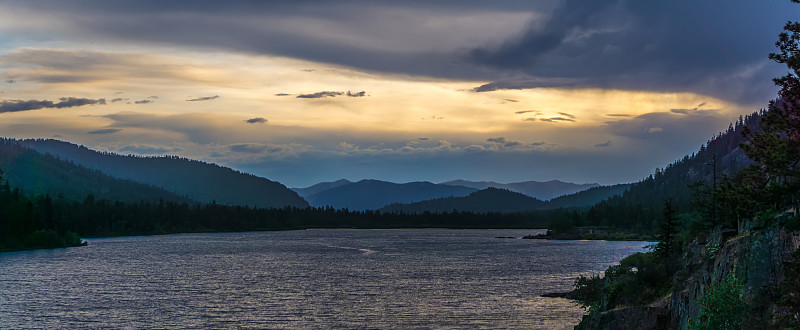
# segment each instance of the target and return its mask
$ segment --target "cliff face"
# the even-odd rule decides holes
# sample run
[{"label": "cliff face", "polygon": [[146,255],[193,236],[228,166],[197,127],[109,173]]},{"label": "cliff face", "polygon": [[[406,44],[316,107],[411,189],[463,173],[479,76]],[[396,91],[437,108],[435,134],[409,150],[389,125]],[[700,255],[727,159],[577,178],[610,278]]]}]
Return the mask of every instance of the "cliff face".
[{"label": "cliff face", "polygon": [[690,319],[697,318],[700,312],[698,299],[706,293],[712,283],[719,283],[731,273],[742,286],[744,300],[749,303],[751,310],[748,321],[757,326],[774,324],[774,320],[786,312],[776,304],[779,294],[777,287],[784,277],[784,263],[790,259],[793,252],[800,247],[800,231],[789,232],[782,229],[772,229],[752,230],[738,236],[734,230],[717,230],[707,236],[697,239],[690,244],[684,257],[685,268],[676,275],[673,291],[671,295],[649,306],[633,306],[585,316],[582,321],[575,329],[687,329]]},{"label": "cliff face", "polygon": [[718,283],[731,273],[743,286],[743,296],[746,301],[750,302],[754,313],[751,317],[770,323],[773,318],[781,315],[782,310],[775,305],[778,284],[783,280],[783,264],[800,245],[800,231],[788,232],[782,229],[753,230],[733,238],[734,231],[716,231],[702,240],[698,239],[691,243],[684,259],[688,262],[683,274],[679,275],[670,302],[668,310],[670,328],[679,329],[687,328],[689,319],[697,317],[700,311],[697,300],[705,293],[711,283]]}]

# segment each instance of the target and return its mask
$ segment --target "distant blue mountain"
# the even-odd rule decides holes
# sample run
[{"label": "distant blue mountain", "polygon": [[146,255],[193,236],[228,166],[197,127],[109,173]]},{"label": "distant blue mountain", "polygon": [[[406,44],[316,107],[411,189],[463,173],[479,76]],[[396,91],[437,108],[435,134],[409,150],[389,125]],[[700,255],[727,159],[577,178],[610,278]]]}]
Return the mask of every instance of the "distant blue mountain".
[{"label": "distant blue mountain", "polygon": [[453,181],[444,182],[441,184],[461,186],[475,188],[480,190],[492,187],[493,188],[505,189],[542,200],[549,200],[553,198],[578,192],[591,188],[601,186],[595,183],[585,184],[578,184],[565,182],[554,180],[544,182],[534,181],[528,181],[504,184],[490,181],[482,181],[478,182],[462,180],[455,180]]},{"label": "distant blue mountain", "polygon": [[333,182],[323,182],[304,188],[289,188],[299,194],[301,197],[305,198],[323,191],[353,183],[353,182],[345,179],[341,179]]},{"label": "distant blue mountain", "polygon": [[479,189],[459,186],[436,184],[428,182],[414,182],[401,184],[375,180],[362,180],[357,182],[343,185],[322,191],[313,195],[307,196],[306,200],[313,206],[321,207],[328,206],[336,208],[346,208],[352,210],[375,210],[393,203],[409,203],[438,198],[466,196]]},{"label": "distant blue mountain", "polygon": [[537,199],[520,193],[514,192],[504,189],[490,188],[471,193],[467,196],[441,198],[418,202],[405,204],[392,204],[380,209],[383,212],[399,212],[416,214],[426,212],[438,213],[449,212],[455,210],[463,212],[486,213],[495,212],[508,213],[530,211],[542,208],[547,203]]}]

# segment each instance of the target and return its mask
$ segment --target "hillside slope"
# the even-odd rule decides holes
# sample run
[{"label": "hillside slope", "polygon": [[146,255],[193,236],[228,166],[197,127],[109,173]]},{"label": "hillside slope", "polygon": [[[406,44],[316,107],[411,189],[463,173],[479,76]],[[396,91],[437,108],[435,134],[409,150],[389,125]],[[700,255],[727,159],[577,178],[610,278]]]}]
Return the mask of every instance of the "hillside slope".
[{"label": "hillside slope", "polygon": [[206,203],[214,202],[222,204],[261,207],[282,207],[286,206],[305,207],[309,204],[295,193],[280,183],[213,164],[172,156],[150,157],[125,156],[116,154],[95,151],[82,146],[56,140],[23,140],[19,142],[43,154],[50,154],[86,167],[97,170],[116,178],[127,179],[155,186]]},{"label": "hillside slope", "polygon": [[470,187],[481,190],[488,188],[493,188],[504,189],[519,193],[542,200],[549,200],[559,196],[571,194],[595,187],[600,185],[595,183],[587,184],[577,184],[553,180],[544,182],[534,181],[517,182],[504,184],[491,181],[481,181],[477,182],[462,180],[455,180],[453,181],[444,182],[441,184]]},{"label": "hillside slope", "polygon": [[321,192],[327,190],[350,184],[354,183],[345,179],[341,179],[336,181],[330,182],[323,182],[304,188],[289,188],[294,191],[299,195],[304,198]]},{"label": "hillside slope", "polygon": [[313,206],[321,207],[328,206],[336,208],[346,208],[350,210],[375,210],[387,205],[395,203],[409,203],[437,198],[455,196],[465,196],[478,190],[473,188],[435,184],[428,182],[414,182],[401,184],[375,180],[362,180],[354,183],[333,188],[307,197],[308,202]]},{"label": "hillside slope", "polygon": [[529,211],[541,208],[546,202],[524,195],[520,193],[498,188],[486,188],[486,189],[471,193],[467,196],[442,198],[406,204],[392,204],[380,209],[383,212],[399,212],[415,214],[426,212],[438,213],[449,212],[456,210],[460,212],[487,213],[493,212],[508,213]]},{"label": "hillside slope", "polygon": [[10,186],[14,188],[19,188],[25,195],[43,195],[48,194],[54,198],[62,198],[66,200],[83,201],[87,196],[92,195],[96,198],[116,201],[135,202],[156,202],[161,200],[182,203],[192,203],[191,199],[179,196],[171,192],[145,184],[113,178],[98,171],[85,168],[49,155],[43,155],[20,144],[16,140],[0,139],[0,169],[4,171],[4,176]]}]

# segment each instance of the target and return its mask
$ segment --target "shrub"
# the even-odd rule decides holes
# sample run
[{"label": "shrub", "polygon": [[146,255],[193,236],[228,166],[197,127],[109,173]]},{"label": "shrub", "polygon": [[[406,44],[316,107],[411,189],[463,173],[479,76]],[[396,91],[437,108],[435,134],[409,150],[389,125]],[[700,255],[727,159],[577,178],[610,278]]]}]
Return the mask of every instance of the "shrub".
[{"label": "shrub", "polygon": [[741,329],[747,308],[747,304],[742,297],[742,286],[731,274],[720,282],[709,285],[705,294],[698,298],[697,302],[700,308],[700,313],[696,319],[689,320],[689,329]]}]

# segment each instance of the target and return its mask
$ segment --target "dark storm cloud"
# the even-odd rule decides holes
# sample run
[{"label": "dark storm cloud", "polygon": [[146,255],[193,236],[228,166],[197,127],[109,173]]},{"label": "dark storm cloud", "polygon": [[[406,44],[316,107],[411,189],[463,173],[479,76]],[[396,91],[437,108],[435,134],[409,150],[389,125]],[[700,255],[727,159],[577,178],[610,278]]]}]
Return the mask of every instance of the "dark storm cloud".
[{"label": "dark storm cloud", "polygon": [[[475,79],[492,82],[478,87],[477,91],[538,87],[591,87],[642,90],[699,92],[728,99],[758,101],[774,96],[774,89],[770,79],[779,73],[779,66],[770,64],[766,59],[782,26],[798,9],[788,1],[763,2],[744,0],[725,1],[724,5],[710,1],[675,0],[669,1],[612,0],[516,1],[492,2],[471,0],[445,3],[424,1],[382,2],[350,0],[309,4],[305,1],[271,2],[195,1],[190,7],[180,2],[148,0],[129,2],[86,0],[76,3],[52,0],[3,3],[5,11],[40,20],[60,22],[58,30],[48,26],[26,25],[20,28],[20,34],[55,33],[60,37],[84,40],[88,38],[139,44],[150,43],[275,55],[349,66],[365,70],[458,79]],[[428,22],[447,15],[473,15],[487,13],[529,13],[532,18],[527,29],[510,28],[500,37],[471,39],[468,35],[481,31],[465,31],[455,36],[467,41],[451,47],[439,47],[440,42],[461,29],[442,29],[425,34]],[[54,82],[78,79],[73,76],[52,76]]]},{"label": "dark storm cloud", "polygon": [[342,92],[326,91],[321,91],[323,92],[319,92],[310,94],[301,94],[296,97],[297,98],[306,98],[311,99],[316,98],[333,97],[338,96],[343,94]]},{"label": "dark storm cloud", "polygon": [[100,135],[111,134],[119,132],[122,129],[108,128],[106,129],[100,129],[92,131],[87,132],[87,134]]},{"label": "dark storm cloud", "polygon": [[[565,0],[544,24],[533,24],[519,37],[508,41],[498,47],[479,47],[472,51],[471,57],[477,63],[500,69],[520,70],[534,77],[563,79],[563,86],[577,86],[633,89],[693,91],[736,100],[759,100],[771,96],[769,78],[776,74],[778,66],[767,65],[766,54],[775,49],[773,45],[781,26],[788,18],[786,10],[797,12],[788,1],[768,5],[744,0],[726,2],[724,6],[713,2],[684,0],[647,2],[632,0],[603,0],[591,1]],[[552,79],[530,81],[512,79],[497,81],[477,87],[476,91],[555,86],[559,82]]]},{"label": "dark storm cloud", "polygon": [[71,97],[67,97],[65,98],[59,98],[60,102],[55,102],[47,100],[8,100],[0,102],[0,113],[11,112],[15,112],[41,109],[46,108],[64,108],[77,107],[87,105],[103,105],[107,103],[104,98],[96,99],[79,98]]},{"label": "dark storm cloud", "polygon": [[213,100],[219,98],[218,94],[213,96],[207,97],[202,97],[190,99],[185,100],[188,101],[193,102],[200,101],[208,101]]},{"label": "dark storm cloud", "polygon": [[259,124],[267,123],[268,121],[268,120],[262,117],[254,117],[256,118],[252,118],[245,121],[247,123],[252,124],[261,123]]}]

